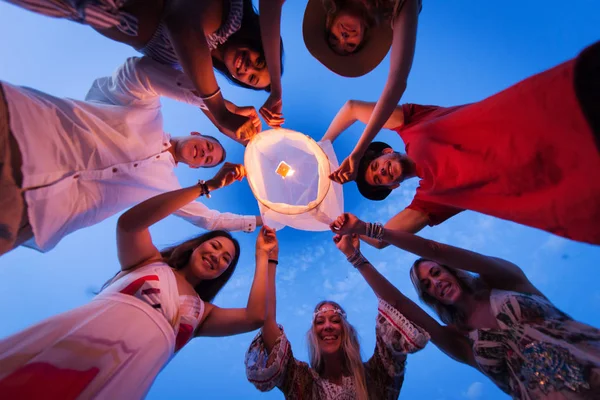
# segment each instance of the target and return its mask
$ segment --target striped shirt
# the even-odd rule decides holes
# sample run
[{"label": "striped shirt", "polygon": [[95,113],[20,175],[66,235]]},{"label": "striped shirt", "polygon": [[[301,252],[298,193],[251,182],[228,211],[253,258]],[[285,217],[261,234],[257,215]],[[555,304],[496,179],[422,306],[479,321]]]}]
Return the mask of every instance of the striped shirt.
[{"label": "striped shirt", "polygon": [[[123,33],[130,36],[136,36],[138,32],[138,23],[137,18],[121,10],[126,0],[5,0],[11,3],[31,11],[44,15],[57,18],[64,18],[99,29],[116,28]],[[166,26],[161,22],[151,39],[140,52],[161,63],[180,69],[180,64],[170,39]],[[230,0],[230,11],[227,19],[216,32],[205,37],[211,51],[226,42],[229,37],[240,29],[243,16],[243,0]]]}]

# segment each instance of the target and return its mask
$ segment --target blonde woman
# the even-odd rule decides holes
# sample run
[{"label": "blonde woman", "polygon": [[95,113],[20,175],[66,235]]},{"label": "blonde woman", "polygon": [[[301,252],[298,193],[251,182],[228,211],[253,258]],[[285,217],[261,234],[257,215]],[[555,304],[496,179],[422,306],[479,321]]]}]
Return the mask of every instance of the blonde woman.
[{"label": "blonde woman", "polygon": [[[283,392],[286,399],[320,400],[349,399],[365,400],[370,399],[393,399],[398,398],[403,382],[407,354],[423,349],[430,337],[425,332],[405,318],[393,305],[398,301],[398,290],[373,268],[359,270],[379,298],[379,313],[376,320],[376,346],[373,356],[366,362],[362,361],[356,329],[349,323],[345,310],[334,301],[321,301],[315,307],[311,326],[307,334],[310,359],[309,364],[296,359],[282,327],[277,325],[275,311],[275,273],[277,262],[269,262],[267,290],[268,298],[266,322],[262,329],[253,341],[246,355],[247,378],[261,391],[269,391],[276,387]],[[334,243],[345,255],[352,254],[359,238],[335,236]]]},{"label": "blonde woman", "polygon": [[[449,356],[482,372],[502,390],[515,399],[590,400],[600,398],[600,330],[575,320],[560,310],[533,285],[519,267],[507,261],[425,239],[403,231],[386,229],[380,224],[365,223],[351,214],[342,214],[332,225],[332,231],[345,235],[363,233],[425,258],[417,260],[411,268],[411,279],[422,301],[429,305],[445,325],[440,324],[405,296],[397,306],[410,320],[427,330],[433,343]],[[357,246],[354,258],[363,258]],[[372,268],[368,263],[359,268]]]}]

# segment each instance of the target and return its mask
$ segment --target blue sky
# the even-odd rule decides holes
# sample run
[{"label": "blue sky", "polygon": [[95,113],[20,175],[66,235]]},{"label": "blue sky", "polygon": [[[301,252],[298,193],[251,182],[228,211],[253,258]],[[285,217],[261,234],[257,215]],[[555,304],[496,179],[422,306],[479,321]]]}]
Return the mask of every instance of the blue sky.
[{"label": "blue sky", "polygon": [[[474,0],[440,1],[423,1],[414,66],[402,101],[425,104],[454,105],[480,100],[528,76],[575,56],[581,49],[599,39],[600,4],[592,0],[565,3],[557,0],[487,2]],[[118,269],[115,244],[115,217],[66,237],[54,250],[44,255],[29,249],[19,249],[0,258],[0,337],[4,337],[43,319],[88,302],[95,290]],[[597,283],[600,248],[573,242],[534,229],[467,211],[440,226],[423,230],[424,236],[511,260],[523,268],[533,283],[561,309],[581,321],[600,327],[600,290]],[[136,54],[134,50],[106,39],[90,29],[70,22],[48,19],[0,2],[0,80],[32,87],[55,95],[82,99],[95,78],[111,73],[127,57]],[[365,360],[374,348],[375,297],[362,279],[333,247],[330,233],[301,232],[286,228],[279,233],[281,253],[278,275],[278,321],[284,325],[298,359],[307,360],[305,334],[310,324],[310,312],[316,303],[325,298],[337,300],[347,309],[349,318],[361,335]],[[349,99],[376,100],[385,82],[389,63],[387,59],[372,73],[356,80],[335,76],[308,55],[301,39],[301,23],[305,2],[289,1],[283,8],[282,32],[286,52],[283,82],[286,127],[320,138],[338,109]],[[277,392],[262,395],[246,381],[242,357],[254,333],[227,338],[195,339],[164,369],[150,392],[149,399],[182,399],[194,396],[209,399],[234,398],[254,399],[283,397]],[[501,399],[506,397],[483,375],[446,357],[433,344],[409,358],[401,399]],[[185,135],[194,130],[218,136],[227,148],[230,161],[243,162],[243,148],[219,134],[199,110],[164,99],[165,130],[173,135]],[[344,187],[346,210],[366,219],[384,221],[410,203],[417,181],[406,183],[384,202],[374,203],[361,199],[353,183]],[[216,305],[237,307],[245,305],[253,273],[254,234],[237,234],[243,247],[240,265],[231,281],[216,299]],[[394,248],[378,251],[364,248],[366,256],[399,288],[415,300],[415,293],[408,278],[408,269],[415,257]],[[245,181],[219,191],[207,202],[217,210],[255,215],[259,209]],[[164,245],[195,235],[197,229],[176,217],[169,217],[151,229],[156,243]],[[239,105],[261,106],[267,95],[233,87],[221,81],[224,96]],[[340,137],[334,146],[340,160],[350,152],[363,127],[358,124]],[[211,176],[215,171],[186,170],[183,166],[177,172],[183,185]],[[402,149],[402,143],[394,132],[383,132],[377,137]]]}]

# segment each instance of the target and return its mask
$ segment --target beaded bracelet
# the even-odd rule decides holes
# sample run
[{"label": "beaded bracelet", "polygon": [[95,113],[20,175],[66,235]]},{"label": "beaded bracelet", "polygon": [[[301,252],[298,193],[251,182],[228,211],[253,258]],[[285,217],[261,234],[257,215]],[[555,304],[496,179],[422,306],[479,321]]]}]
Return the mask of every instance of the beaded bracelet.
[{"label": "beaded bracelet", "polygon": [[210,192],[210,188],[209,190],[208,186],[204,180],[199,180],[197,184],[201,191],[200,196],[205,196],[208,198],[210,198],[211,197]]},{"label": "beaded bracelet", "polygon": [[366,236],[376,239],[380,241],[383,239],[384,232],[384,228],[382,224],[380,223],[373,223],[367,222],[366,225]]},{"label": "beaded bracelet", "polygon": [[362,255],[358,249],[351,255],[351,256],[347,257],[347,261],[352,264],[355,268],[358,268],[365,264],[369,263],[367,259]]}]

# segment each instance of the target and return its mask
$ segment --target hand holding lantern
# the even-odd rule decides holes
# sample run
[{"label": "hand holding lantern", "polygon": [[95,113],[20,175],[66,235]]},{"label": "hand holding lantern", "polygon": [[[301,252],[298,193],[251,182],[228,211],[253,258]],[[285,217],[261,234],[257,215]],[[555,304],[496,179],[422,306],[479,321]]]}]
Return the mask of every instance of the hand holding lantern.
[{"label": "hand holding lantern", "polygon": [[212,191],[223,187],[229,185],[235,181],[240,181],[244,178],[246,173],[244,167],[240,164],[236,164],[225,162],[224,164],[214,177],[210,180],[206,182],[210,190]]},{"label": "hand holding lantern", "polygon": [[365,234],[366,230],[366,224],[354,215],[350,213],[344,213],[335,219],[330,225],[330,229],[335,233],[342,235],[361,234]]}]

